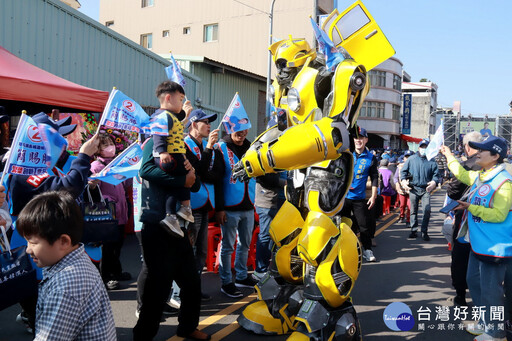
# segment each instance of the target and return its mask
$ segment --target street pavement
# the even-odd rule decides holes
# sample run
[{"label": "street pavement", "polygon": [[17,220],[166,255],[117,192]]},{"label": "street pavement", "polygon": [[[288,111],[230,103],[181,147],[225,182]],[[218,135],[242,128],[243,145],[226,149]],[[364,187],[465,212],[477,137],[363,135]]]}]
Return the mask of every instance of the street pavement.
[{"label": "street pavement", "polygon": [[[408,239],[409,229],[402,223],[398,223],[397,209],[378,221],[376,237],[377,246],[372,249],[378,261],[374,263],[364,263],[352,294],[354,304],[358,313],[364,340],[472,340],[472,336],[460,328],[460,320],[455,320],[453,304],[448,300],[456,294],[451,286],[450,271],[450,252],[447,247],[447,242],[441,232],[444,215],[439,212],[446,192],[442,189],[436,191],[432,197],[432,213],[429,230],[431,241],[426,242],[419,238],[414,240]],[[237,340],[285,340],[287,336],[261,336],[250,333],[240,328],[235,319],[247,304],[256,299],[252,289],[241,289],[246,296],[241,299],[232,299],[225,296],[220,292],[220,281],[217,273],[203,273],[202,291],[212,296],[212,300],[202,304],[200,328],[212,335],[212,339],[232,341]],[[135,311],[136,279],[140,266],[140,251],[135,235],[130,235],[126,240],[122,255],[124,269],[132,274],[133,280],[122,282],[121,290],[109,291],[119,340],[131,340],[131,330],[136,322]],[[401,302],[409,307],[415,322],[413,328],[408,331],[394,331],[388,328],[384,321],[384,311],[388,305],[395,302]],[[14,322],[19,310],[18,305],[0,312],[0,341],[9,340],[23,341],[31,339],[22,326]],[[172,340],[183,340],[175,335],[177,322],[177,316],[170,316],[162,323],[155,341]],[[396,310],[386,310],[392,317]]]}]

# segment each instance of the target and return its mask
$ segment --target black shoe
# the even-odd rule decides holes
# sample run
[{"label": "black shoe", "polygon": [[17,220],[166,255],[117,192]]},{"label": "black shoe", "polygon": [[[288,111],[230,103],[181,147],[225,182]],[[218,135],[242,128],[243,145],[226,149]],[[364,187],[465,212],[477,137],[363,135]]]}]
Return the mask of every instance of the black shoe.
[{"label": "black shoe", "polygon": [[417,238],[417,233],[418,232],[414,231],[410,233],[408,238],[412,239]]},{"label": "black shoe", "polygon": [[424,237],[422,237],[424,241],[430,241],[430,238],[427,233],[423,233],[422,236]]},{"label": "black shoe", "polygon": [[201,293],[201,300],[204,301],[209,301],[213,298],[211,296],[202,292]]},{"label": "black shoe", "polygon": [[120,281],[127,281],[132,279],[132,277],[130,273],[126,272],[122,272],[122,273],[116,276],[115,275],[115,280]]},{"label": "black shoe", "polygon": [[236,280],[235,283],[236,287],[241,287],[252,288],[259,282],[256,280],[251,276],[247,276],[244,280]]},{"label": "black shoe", "polygon": [[458,306],[467,306],[467,303],[464,297],[459,296],[455,296],[453,300],[454,304]]},{"label": "black shoe", "polygon": [[233,283],[228,283],[230,284],[223,285],[221,288],[221,292],[230,297],[235,298],[243,297],[243,293],[239,290],[238,289]]}]

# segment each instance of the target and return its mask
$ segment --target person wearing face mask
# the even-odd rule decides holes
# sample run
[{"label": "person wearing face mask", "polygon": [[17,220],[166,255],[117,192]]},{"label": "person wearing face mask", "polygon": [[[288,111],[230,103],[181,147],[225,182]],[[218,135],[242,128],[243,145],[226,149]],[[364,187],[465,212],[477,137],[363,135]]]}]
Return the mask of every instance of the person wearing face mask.
[{"label": "person wearing face mask", "polygon": [[[249,130],[245,130],[237,131],[225,136],[215,147],[221,152],[225,166],[225,170],[223,178],[223,189],[219,194],[223,197],[216,200],[216,217],[221,227],[222,237],[221,244],[219,274],[222,282],[221,292],[232,298],[242,297],[243,293],[237,288],[246,287],[252,288],[258,282],[247,273],[247,261],[254,225],[255,179],[245,182],[233,178],[232,169],[248,150],[251,144],[246,137]],[[236,274],[235,283],[233,283],[231,267],[231,258],[236,242],[235,270]]]},{"label": "person wearing face mask", "polygon": [[[114,185],[97,180],[90,180],[88,183],[90,188],[94,189],[99,185],[103,197],[115,203],[116,215],[119,225],[119,237],[117,241],[103,243],[102,256],[100,267],[100,271],[107,290],[114,290],[120,288],[119,281],[131,279],[131,275],[127,272],[123,272],[120,260],[120,254],[124,239],[124,227],[128,220],[128,208],[125,187],[130,185],[127,180],[118,185]],[[100,135],[99,149],[96,155],[97,159],[91,163],[91,171],[94,175],[104,169],[106,165],[110,163],[116,155],[116,147],[111,137],[107,135]]]},{"label": "person wearing face mask", "polygon": [[429,241],[428,228],[431,210],[430,199],[431,193],[436,187],[440,180],[440,176],[438,166],[434,159],[429,161],[426,157],[426,149],[430,141],[425,139],[420,142],[418,152],[407,160],[401,170],[400,175],[402,186],[405,190],[409,190],[409,194],[411,206],[411,218],[410,225],[411,231],[408,237],[412,239],[417,238],[418,224],[418,211],[420,200],[422,204],[423,216],[421,224],[421,230],[423,241]]}]

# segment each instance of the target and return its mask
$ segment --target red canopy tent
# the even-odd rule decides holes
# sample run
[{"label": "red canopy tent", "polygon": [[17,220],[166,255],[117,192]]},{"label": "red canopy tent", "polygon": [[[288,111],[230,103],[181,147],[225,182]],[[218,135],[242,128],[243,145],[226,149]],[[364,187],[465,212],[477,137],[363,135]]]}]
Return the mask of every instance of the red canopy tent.
[{"label": "red canopy tent", "polygon": [[82,86],[59,77],[41,69],[19,58],[0,46],[0,99],[16,101],[30,102],[62,107],[80,109],[85,111],[98,112],[102,112],[105,105],[108,99],[109,93]]}]

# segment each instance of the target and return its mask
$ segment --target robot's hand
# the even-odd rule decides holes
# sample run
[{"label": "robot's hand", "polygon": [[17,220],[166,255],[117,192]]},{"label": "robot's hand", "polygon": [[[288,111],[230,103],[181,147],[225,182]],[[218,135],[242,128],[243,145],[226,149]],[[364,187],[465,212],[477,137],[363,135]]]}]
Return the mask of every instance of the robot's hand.
[{"label": "robot's hand", "polygon": [[242,162],[243,162],[243,160],[238,162],[233,166],[232,172],[233,174],[233,178],[242,182],[246,182],[249,181],[250,178],[245,169]]}]

